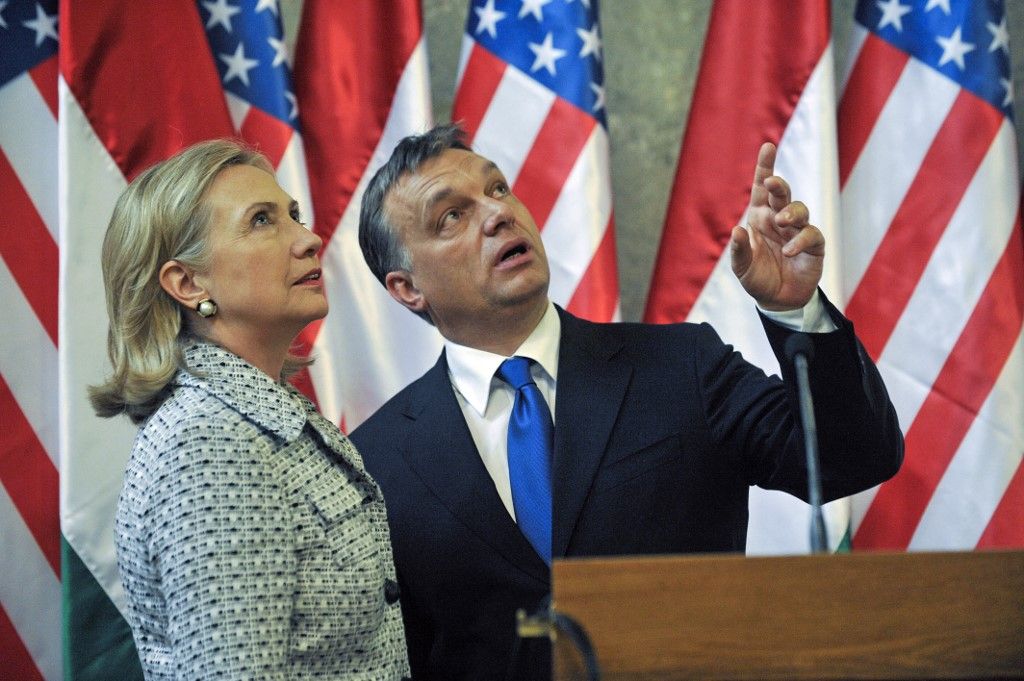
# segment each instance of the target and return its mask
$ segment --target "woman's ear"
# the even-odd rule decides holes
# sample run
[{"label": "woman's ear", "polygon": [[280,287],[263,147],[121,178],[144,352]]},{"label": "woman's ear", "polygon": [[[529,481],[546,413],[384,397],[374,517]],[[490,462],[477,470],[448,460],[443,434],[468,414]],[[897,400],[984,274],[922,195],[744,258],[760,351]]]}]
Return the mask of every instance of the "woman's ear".
[{"label": "woman's ear", "polygon": [[405,270],[397,270],[388,273],[385,278],[385,286],[391,297],[408,309],[418,314],[428,312],[428,303],[420,291],[413,282],[411,273]]},{"label": "woman's ear", "polygon": [[163,289],[173,298],[188,309],[195,309],[199,302],[210,297],[206,289],[197,283],[194,270],[176,260],[169,260],[161,266],[159,273],[159,281]]}]

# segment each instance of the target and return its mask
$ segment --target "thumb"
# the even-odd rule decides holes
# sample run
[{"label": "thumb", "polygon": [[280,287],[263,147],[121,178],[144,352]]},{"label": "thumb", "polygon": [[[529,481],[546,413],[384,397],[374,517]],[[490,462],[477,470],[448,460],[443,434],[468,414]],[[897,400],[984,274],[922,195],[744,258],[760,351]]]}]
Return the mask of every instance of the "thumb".
[{"label": "thumb", "polygon": [[741,226],[734,226],[730,240],[730,244],[731,266],[734,273],[737,277],[741,277],[746,273],[750,266],[753,258],[752,248],[750,242],[750,237],[746,229]]}]

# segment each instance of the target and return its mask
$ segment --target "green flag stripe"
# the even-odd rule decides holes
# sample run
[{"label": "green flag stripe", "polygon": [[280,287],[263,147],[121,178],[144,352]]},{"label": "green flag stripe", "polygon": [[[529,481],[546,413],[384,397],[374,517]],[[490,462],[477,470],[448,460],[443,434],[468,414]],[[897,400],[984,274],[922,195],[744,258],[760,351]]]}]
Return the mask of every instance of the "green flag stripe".
[{"label": "green flag stripe", "polygon": [[143,680],[143,675],[129,626],[108,596],[62,535],[61,540],[62,572],[64,677],[65,681],[106,681],[113,679],[126,681]]},{"label": "green flag stripe", "polygon": [[852,537],[851,524],[847,523],[845,532],[834,553],[850,553],[852,549]]}]

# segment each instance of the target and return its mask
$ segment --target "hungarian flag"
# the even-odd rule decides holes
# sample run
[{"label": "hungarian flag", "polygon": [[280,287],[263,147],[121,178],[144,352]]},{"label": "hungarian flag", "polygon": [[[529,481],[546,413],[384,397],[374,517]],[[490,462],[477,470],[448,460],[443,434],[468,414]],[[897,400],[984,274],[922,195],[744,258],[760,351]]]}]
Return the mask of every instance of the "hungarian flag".
[{"label": "hungarian flag", "polygon": [[441,348],[441,337],[432,326],[393,301],[365,264],[358,242],[359,200],[371,176],[385,162],[402,136],[426,131],[431,121],[428,67],[419,0],[364,0],[360,1],[306,0],[297,44],[296,77],[312,192],[314,230],[323,238],[322,265],[330,312],[325,320],[308,328],[304,336],[317,361],[309,370],[316,399],[323,414],[344,429],[353,430],[387,400],[435,363]]},{"label": "hungarian flag", "polygon": [[839,108],[839,148],[842,214],[843,285],[849,296],[847,312],[883,374],[906,435],[906,459],[897,477],[854,500],[854,548],[903,549],[970,549],[975,547],[1024,546],[1024,345],[1021,338],[1024,315],[1024,259],[1007,24],[1003,2],[885,1],[861,1],[856,8],[852,58]]},{"label": "hungarian flag", "polygon": [[[843,298],[838,275],[838,189],[835,130],[835,86],[828,0],[753,2],[745,0],[717,0],[712,9],[705,45],[645,314],[645,321],[660,323],[687,321],[712,323],[723,339],[768,373],[779,373],[778,364],[769,346],[753,302],[731,271],[728,243],[732,227],[743,222],[749,199],[758,149],[765,140],[778,145],[775,172],[790,182],[793,197],[808,205],[812,222],[822,230],[828,243],[822,287],[833,302],[841,306]],[[750,517],[747,546],[749,553],[796,553],[810,550],[808,506],[786,494],[753,488],[750,497]],[[825,506],[831,544],[837,545],[846,532],[848,504],[842,501]]]},{"label": "hungarian flag", "polygon": [[611,191],[603,67],[604,56],[596,3],[537,2],[504,3],[499,10],[494,0],[472,0],[469,7],[452,116],[466,130],[473,150],[498,164],[516,194],[530,210],[541,232],[551,269],[550,298],[574,314],[596,321],[611,321],[620,315]]},{"label": "hungarian flag", "polygon": [[318,360],[307,385],[333,420],[354,425],[435,360],[440,344],[433,330],[387,297],[365,267],[355,245],[354,216],[362,186],[400,136],[425,129],[429,122],[429,90],[419,1],[305,2],[294,77],[276,0],[211,0],[146,3],[7,0],[0,7],[0,192],[7,208],[0,237],[0,282],[6,307],[0,373],[0,525],[5,542],[0,563],[0,675],[29,679],[128,679],[142,676],[123,612],[124,604],[113,551],[113,514],[135,429],[126,419],[101,420],[93,415],[85,390],[107,377],[105,312],[99,249],[117,195],[144,168],[199,140],[236,135],[258,147],[275,165],[281,185],[298,201],[326,242],[323,265],[333,319],[307,333]]}]

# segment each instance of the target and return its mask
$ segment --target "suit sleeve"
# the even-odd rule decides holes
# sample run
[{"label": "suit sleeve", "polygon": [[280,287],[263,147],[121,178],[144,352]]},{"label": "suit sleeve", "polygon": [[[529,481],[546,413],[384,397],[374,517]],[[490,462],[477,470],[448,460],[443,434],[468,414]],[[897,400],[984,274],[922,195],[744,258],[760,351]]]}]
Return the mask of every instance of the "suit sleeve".
[{"label": "suit sleeve", "polygon": [[[810,375],[818,431],[823,500],[829,501],[870,488],[895,475],[903,459],[903,440],[895,412],[878,371],[853,333],[852,325],[822,296],[825,306],[838,328],[832,333],[809,334],[815,349]],[[726,451],[738,458],[748,484],[785,491],[807,501],[807,470],[794,373],[782,350],[792,331],[763,318],[768,339],[782,366],[783,381],[765,375],[719,341],[716,335],[704,345],[700,380],[709,424]]]},{"label": "suit sleeve", "polygon": [[[837,328],[833,333],[808,334],[816,350],[810,368],[810,383],[818,432],[824,498],[828,501],[855,493],[881,483],[895,475],[903,460],[904,442],[895,410],[877,368],[856,336],[852,324],[822,294],[821,299]],[[785,342],[794,332],[763,319],[768,338],[780,363],[791,409],[799,414],[798,396],[793,366],[784,356]],[[798,428],[800,440],[798,457],[802,463],[805,457],[802,431]],[[806,479],[805,464],[796,469],[801,482]]]}]

